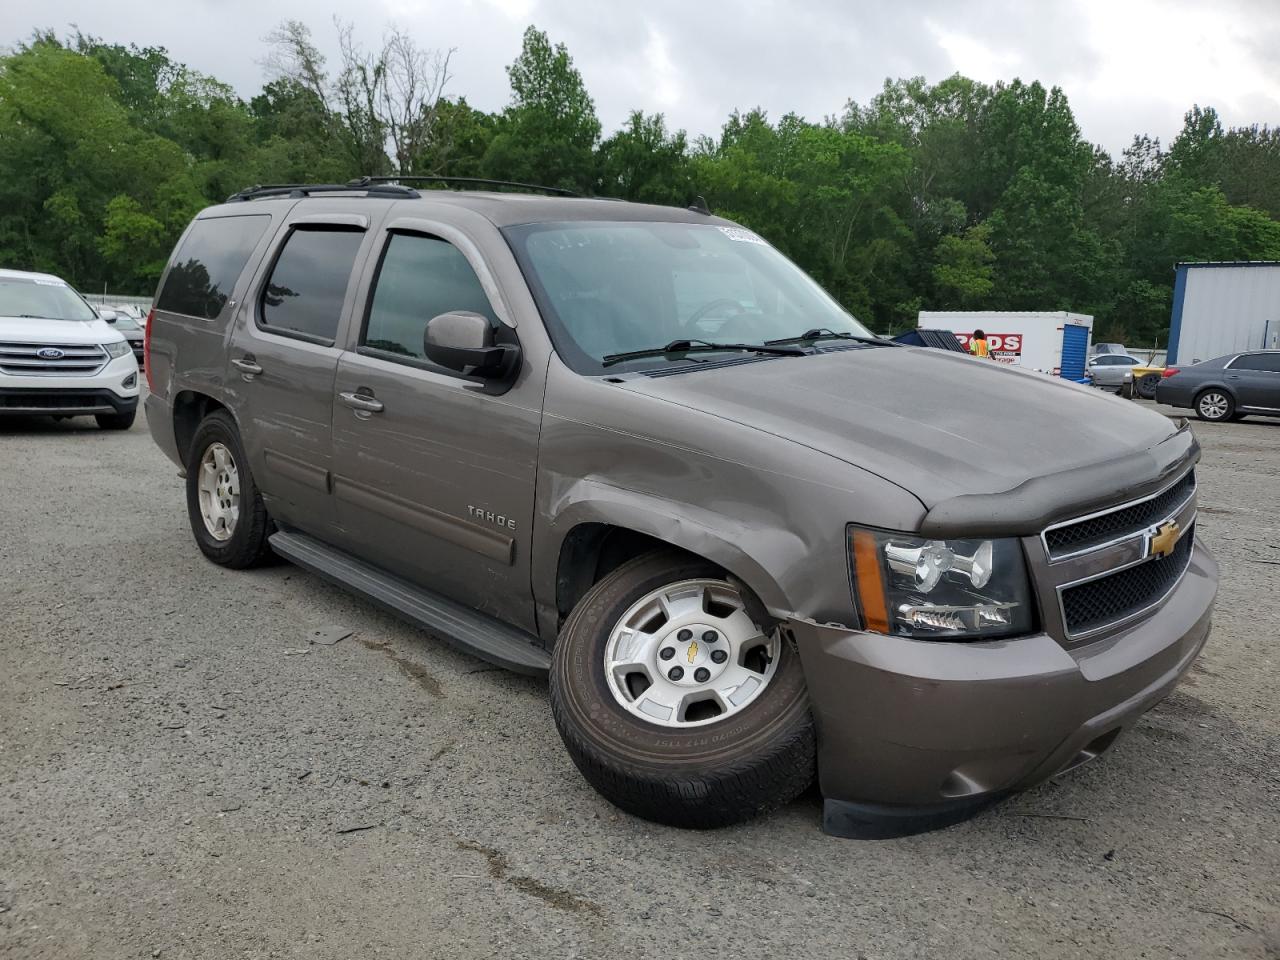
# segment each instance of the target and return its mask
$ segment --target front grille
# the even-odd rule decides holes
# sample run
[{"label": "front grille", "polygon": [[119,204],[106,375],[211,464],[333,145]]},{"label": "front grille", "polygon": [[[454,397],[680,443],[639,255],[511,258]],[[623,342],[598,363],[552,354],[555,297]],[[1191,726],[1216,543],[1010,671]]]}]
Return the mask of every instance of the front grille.
[{"label": "front grille", "polygon": [[73,344],[0,342],[0,372],[11,375],[26,376],[60,376],[64,377],[91,376],[97,373],[110,358],[102,347],[94,344]]},{"label": "front grille", "polygon": [[1106,513],[1048,530],[1044,533],[1045,545],[1052,560],[1142,531],[1170,516],[1192,495],[1195,489],[1194,470],[1169,488],[1152,498]]},{"label": "front grille", "polygon": [[1062,607],[1068,634],[1081,634],[1123,620],[1156,604],[1172,590],[1188,567],[1195,533],[1193,524],[1181,538],[1169,557],[1148,559],[1136,565],[1085,583],[1064,589],[1061,594]]}]

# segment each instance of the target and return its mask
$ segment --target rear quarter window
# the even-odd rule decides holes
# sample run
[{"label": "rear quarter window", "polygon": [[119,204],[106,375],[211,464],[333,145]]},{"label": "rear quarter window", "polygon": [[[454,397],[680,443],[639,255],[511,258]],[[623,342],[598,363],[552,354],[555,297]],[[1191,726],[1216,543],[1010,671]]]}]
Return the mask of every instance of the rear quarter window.
[{"label": "rear quarter window", "polygon": [[270,223],[270,215],[249,215],[196,220],[176,253],[156,302],[156,309],[211,320],[220,314],[253,250]]}]

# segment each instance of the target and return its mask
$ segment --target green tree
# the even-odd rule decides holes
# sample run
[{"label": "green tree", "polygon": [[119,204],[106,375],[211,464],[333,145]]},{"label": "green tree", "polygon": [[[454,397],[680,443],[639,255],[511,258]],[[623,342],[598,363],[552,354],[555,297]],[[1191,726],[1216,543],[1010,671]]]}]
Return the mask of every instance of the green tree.
[{"label": "green tree", "polygon": [[633,201],[678,205],[686,204],[693,198],[686,136],[683,130],[670,133],[661,114],[649,116],[638,110],[632,112],[625,127],[603,142],[598,150],[599,189],[603,194]]},{"label": "green tree", "polygon": [[531,26],[525,31],[521,53],[506,70],[512,86],[512,102],[498,119],[496,132],[484,156],[484,170],[493,178],[530,182],[588,192],[595,182],[594,151],[601,132],[593,101],[563,42],[552,46],[547,34]]}]

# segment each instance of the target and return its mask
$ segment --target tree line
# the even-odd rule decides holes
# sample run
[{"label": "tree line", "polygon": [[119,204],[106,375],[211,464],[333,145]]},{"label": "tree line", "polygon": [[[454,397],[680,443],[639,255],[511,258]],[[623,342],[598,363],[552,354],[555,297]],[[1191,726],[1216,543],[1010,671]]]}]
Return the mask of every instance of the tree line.
[{"label": "tree line", "polygon": [[360,45],[349,26],[336,22],[339,56],[329,65],[305,24],[290,20],[267,36],[266,83],[247,102],[226,84],[174,61],[163,48],[112,43],[78,32],[64,38],[42,30],[0,58],[0,266],[54,272],[86,290],[151,293],[176,238],[197,210],[253,183],[344,181],[363,174],[469,176],[530,182],[630,200],[683,206],[702,196],[715,212],[749,225],[798,262],[858,317],[881,331],[913,326],[918,309],[1071,310],[1096,315],[1098,337],[1147,346],[1167,337],[1174,264],[1182,260],[1280,259],[1280,131],[1264,126],[1225,128],[1213,108],[1192,107],[1171,144],[1139,134],[1117,159],[1084,139],[1062,90],[1016,79],[989,85],[956,74],[932,85],[922,78],[889,80],[875,97],[816,123],[791,113],[774,120],[759,108],[730,114],[718,136],[690,138],[657,115],[634,111],[622,128],[605,137],[591,97],[565,46],[531,26],[508,72],[511,102],[497,113],[476,109],[449,88],[451,52],[428,49],[395,28],[374,49]]}]

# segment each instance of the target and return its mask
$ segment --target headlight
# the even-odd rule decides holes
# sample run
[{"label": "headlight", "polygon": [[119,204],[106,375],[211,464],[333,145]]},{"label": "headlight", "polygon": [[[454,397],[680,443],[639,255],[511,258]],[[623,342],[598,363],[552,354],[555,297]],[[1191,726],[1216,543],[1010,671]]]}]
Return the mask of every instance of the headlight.
[{"label": "headlight", "polygon": [[1033,614],[1025,564],[1019,542],[1014,539],[974,540],[934,540],[908,535],[849,527],[849,548],[857,597],[866,629],[882,633],[938,640],[992,638],[1027,633],[1032,629]]},{"label": "headlight", "polygon": [[126,355],[132,352],[130,345],[127,341],[119,341],[103,344],[103,346],[111,358],[118,358]]}]

